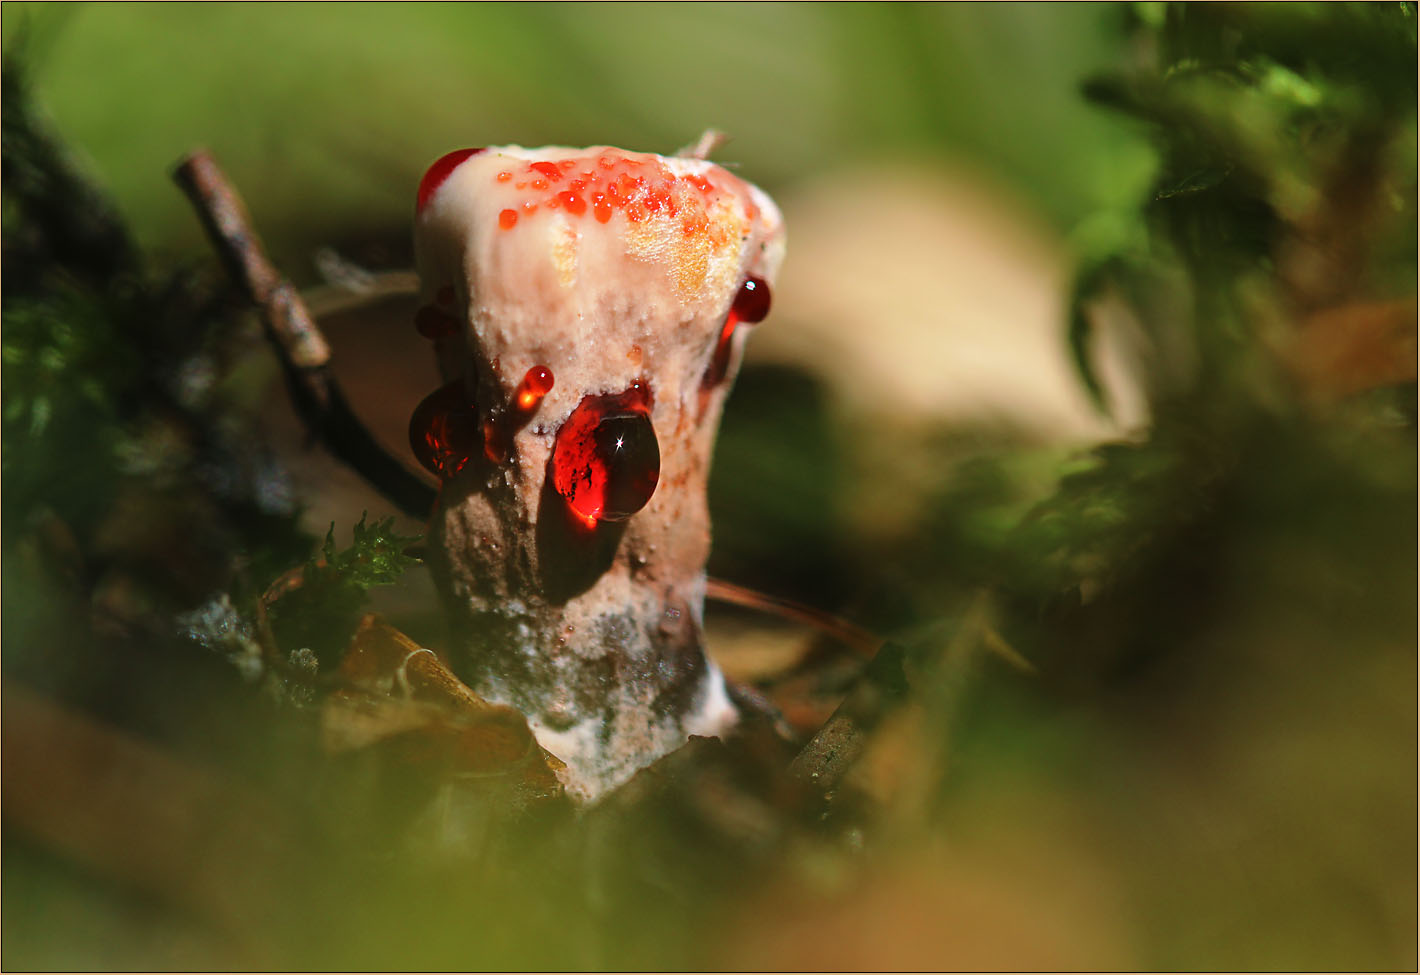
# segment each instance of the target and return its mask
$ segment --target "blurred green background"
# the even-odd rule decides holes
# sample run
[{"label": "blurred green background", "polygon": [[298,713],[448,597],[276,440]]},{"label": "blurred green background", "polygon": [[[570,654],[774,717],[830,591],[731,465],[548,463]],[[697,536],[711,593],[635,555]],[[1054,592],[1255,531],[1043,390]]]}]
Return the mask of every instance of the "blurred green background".
[{"label": "blurred green background", "polygon": [[1150,155],[1138,134],[1081,101],[1075,83],[1115,61],[1119,10],[1099,5],[654,4],[284,4],[276,11],[252,4],[7,5],[4,38],[29,30],[33,80],[60,131],[112,191],[143,245],[181,255],[201,240],[183,202],[162,177],[177,159],[198,145],[210,148],[245,194],[259,227],[280,256],[297,259],[290,273],[310,273],[299,256],[336,236],[405,225],[416,180],[429,160],[464,144],[611,144],[669,153],[714,126],[735,139],[720,155],[771,192],[861,160],[960,154],[997,173],[1063,229],[1099,207],[1133,200],[1144,187]]},{"label": "blurred green background", "polygon": [[[4,52],[74,165],[112,199],[143,264],[90,283],[80,262],[40,245],[65,218],[36,205],[6,127],[5,675],[200,766],[265,789],[320,834],[315,871],[274,866],[255,889],[221,893],[225,928],[95,855],[77,855],[6,803],[4,938],[9,967],[628,968],[1414,969],[1416,962],[1415,10],[1413,5],[909,4],[4,4]],[[921,671],[908,705],[890,715],[842,796],[807,826],[760,793],[710,821],[767,821],[752,857],[665,808],[606,815],[541,847],[521,834],[500,874],[479,858],[403,861],[409,839],[379,832],[380,789],[342,808],[302,803],[312,781],[333,789],[305,725],[238,682],[224,661],[146,649],[139,620],[194,606],[213,588],[299,563],[332,521],[343,545],[363,510],[392,515],[387,503],[304,441],[258,333],[237,313],[181,298],[221,291],[221,274],[169,170],[186,151],[205,145],[226,168],[281,269],[318,296],[322,247],[375,272],[407,268],[413,189],[428,162],[455,146],[603,143],[670,153],[708,126],[733,136],[717,157],[784,205],[790,249],[771,318],[756,331],[725,417],[711,488],[716,575],[844,615],[909,648]],[[408,413],[437,380],[398,296],[324,320],[350,398],[381,440],[402,457]],[[711,607],[710,650],[783,707],[826,716],[859,668],[823,642],[759,616]],[[374,604],[415,637],[438,641],[429,584],[415,571]],[[161,422],[173,376],[204,355],[227,371],[182,423]],[[202,437],[239,429],[274,456],[249,471],[241,449],[213,460]],[[280,484],[285,506],[211,484],[213,463],[231,480]],[[156,872],[204,869],[182,850]],[[89,615],[130,629],[91,637]]]}]

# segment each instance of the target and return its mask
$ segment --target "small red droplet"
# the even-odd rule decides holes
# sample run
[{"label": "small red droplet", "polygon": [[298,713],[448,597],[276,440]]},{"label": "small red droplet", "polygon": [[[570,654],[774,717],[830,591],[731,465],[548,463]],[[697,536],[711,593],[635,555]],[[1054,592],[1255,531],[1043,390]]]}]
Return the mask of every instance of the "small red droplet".
[{"label": "small red droplet", "polygon": [[438,389],[423,400],[416,408],[410,420],[409,437],[412,450],[421,465],[437,476],[447,479],[458,473],[479,450],[481,440],[475,411],[460,379]]},{"label": "small red droplet", "polygon": [[496,177],[497,181],[502,182],[507,182],[512,179],[512,173],[509,171],[500,171]]},{"label": "small red droplet", "polygon": [[610,219],[612,215],[612,205],[607,202],[605,193],[596,192],[592,194],[593,201],[592,206],[593,212],[596,220],[601,223],[607,223]]},{"label": "small red droplet", "polygon": [[631,517],[648,503],[659,481],[660,455],[656,435],[650,420],[651,399],[649,389],[639,381],[619,395],[585,397],[559,429],[555,440],[552,462],[553,488],[563,497],[578,520],[591,529],[600,521],[620,521]]},{"label": "small red droplet", "polygon": [[702,389],[707,390],[723,381],[728,372],[734,332],[739,323],[752,324],[762,321],[768,314],[771,302],[770,289],[766,281],[756,276],[749,276],[743,283],[733,302],[717,343],[710,365],[702,378]]},{"label": "small red droplet", "polygon": [[516,211],[512,209],[503,209],[499,215],[499,224],[500,228],[506,230],[510,229],[516,225],[518,219],[518,215]]},{"label": "small red droplet", "polygon": [[485,151],[483,147],[456,150],[441,157],[427,169],[420,182],[417,193],[416,213],[422,212],[438,188],[459,165],[472,156]]},{"label": "small red droplet", "polygon": [[740,321],[748,323],[758,323],[766,317],[770,309],[771,301],[770,288],[765,280],[756,276],[748,276],[743,284],[732,305],[732,312]]},{"label": "small red droplet", "polygon": [[532,187],[536,190],[545,190],[548,186],[548,181],[544,179],[536,179],[532,181]]},{"label": "small red droplet", "polygon": [[559,181],[562,177],[562,173],[558,165],[552,162],[544,161],[531,163],[529,168],[541,174],[551,181]]},{"label": "small red droplet", "polygon": [[554,387],[554,375],[545,365],[536,365],[527,371],[516,390],[513,398],[516,409],[525,414],[529,414],[535,410],[545,396]]},{"label": "small red droplet", "polygon": [[458,320],[442,309],[427,305],[422,307],[416,312],[415,324],[416,329],[421,336],[431,340],[455,334],[458,328]]},{"label": "small red droplet", "polygon": [[585,200],[580,196],[567,190],[557,194],[557,198],[566,208],[568,212],[574,215],[582,215],[586,210],[587,206]]}]

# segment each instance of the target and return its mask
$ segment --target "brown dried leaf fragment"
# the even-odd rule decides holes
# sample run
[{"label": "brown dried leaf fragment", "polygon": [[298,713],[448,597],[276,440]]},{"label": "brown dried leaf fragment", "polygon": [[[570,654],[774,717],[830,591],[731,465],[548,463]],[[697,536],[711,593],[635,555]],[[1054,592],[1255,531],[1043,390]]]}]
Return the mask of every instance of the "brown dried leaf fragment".
[{"label": "brown dried leaf fragment", "polygon": [[328,697],[322,715],[322,743],[334,755],[382,745],[393,760],[424,768],[434,774],[459,777],[512,776],[523,789],[549,799],[562,794],[557,775],[564,764],[537,744],[523,716],[513,708],[486,702],[455,677],[432,650],[420,646],[373,614],[364,616],[342,662],[338,675],[342,686]]}]

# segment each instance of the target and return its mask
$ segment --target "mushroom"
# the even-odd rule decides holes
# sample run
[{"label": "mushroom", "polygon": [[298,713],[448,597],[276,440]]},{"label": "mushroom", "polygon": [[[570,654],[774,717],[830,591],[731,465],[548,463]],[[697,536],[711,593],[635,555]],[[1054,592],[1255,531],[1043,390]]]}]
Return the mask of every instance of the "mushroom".
[{"label": "mushroom", "polygon": [[722,676],[703,651],[703,605],[710,536],[705,485],[723,401],[739,363],[747,325],[764,318],[785,245],[780,212],[764,192],[702,158],[664,157],[615,149],[505,146],[452,152],[432,165],[419,186],[415,249],[424,302],[415,323],[433,341],[445,384],[417,408],[409,431],[417,457],[443,481],[429,527],[432,572],[455,629],[451,665],[480,696],[521,710],[541,745],[567,764],[563,785],[572,796],[590,802],[695,735],[722,735],[738,720]]}]

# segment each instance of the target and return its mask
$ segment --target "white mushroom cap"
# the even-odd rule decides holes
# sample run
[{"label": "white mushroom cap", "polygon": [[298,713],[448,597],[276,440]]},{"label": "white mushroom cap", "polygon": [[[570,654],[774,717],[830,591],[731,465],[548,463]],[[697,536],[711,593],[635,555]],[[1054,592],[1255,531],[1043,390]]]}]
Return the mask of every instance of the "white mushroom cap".
[{"label": "white mushroom cap", "polygon": [[417,219],[416,258],[427,301],[433,303],[440,288],[451,286],[468,331],[464,340],[498,363],[505,399],[531,366],[551,368],[557,382],[539,417],[554,423],[567,415],[582,395],[622,390],[640,376],[649,378],[658,397],[665,392],[660,376],[689,376],[712,353],[719,329],[745,276],[754,275],[772,283],[784,254],[783,219],[769,196],[710,161],[629,152],[605,147],[586,149],[490,147],[461,161],[431,192]]}]

